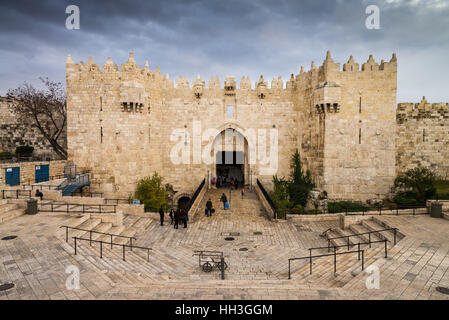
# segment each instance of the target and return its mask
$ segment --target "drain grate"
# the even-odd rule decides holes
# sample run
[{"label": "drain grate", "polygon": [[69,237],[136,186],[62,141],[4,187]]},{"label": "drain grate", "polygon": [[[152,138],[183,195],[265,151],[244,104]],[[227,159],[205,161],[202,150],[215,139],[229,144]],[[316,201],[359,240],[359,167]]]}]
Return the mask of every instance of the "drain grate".
[{"label": "drain grate", "polygon": [[5,237],[4,237],[0,240],[6,240],[4,241],[8,240],[11,240],[17,238],[17,236],[7,236]]},{"label": "drain grate", "polygon": [[8,283],[0,285],[0,292],[8,290],[14,287],[15,285],[12,283]]},{"label": "drain grate", "polygon": [[226,237],[225,240],[227,241],[231,241],[235,240],[235,238],[231,237]]},{"label": "drain grate", "polygon": [[248,251],[248,248],[240,248],[239,251]]},{"label": "drain grate", "polygon": [[449,295],[449,288],[445,287],[442,287],[438,286],[437,288],[436,286],[436,291],[437,291],[443,294],[448,295]]},{"label": "drain grate", "polygon": [[253,235],[261,235],[264,233],[260,232],[253,232]]}]

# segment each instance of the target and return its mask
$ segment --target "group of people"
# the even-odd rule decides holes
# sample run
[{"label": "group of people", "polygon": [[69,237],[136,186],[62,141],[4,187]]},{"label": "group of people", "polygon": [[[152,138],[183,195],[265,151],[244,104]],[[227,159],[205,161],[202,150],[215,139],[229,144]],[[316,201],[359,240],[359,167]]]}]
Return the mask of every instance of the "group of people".
[{"label": "group of people", "polygon": [[[169,216],[171,220],[171,225],[173,225],[175,229],[178,229],[179,223],[183,223],[185,229],[186,227],[187,229],[187,222],[189,221],[188,212],[186,209],[182,209],[180,208],[176,209],[176,211],[173,207],[170,211]],[[161,205],[159,211],[161,226],[163,226],[164,220],[164,216],[165,214],[163,209]]]},{"label": "group of people", "polygon": [[237,189],[239,184],[239,181],[233,177],[220,176],[219,174],[219,176],[211,178],[211,184],[215,185],[218,188],[225,187],[229,187],[232,189]]}]

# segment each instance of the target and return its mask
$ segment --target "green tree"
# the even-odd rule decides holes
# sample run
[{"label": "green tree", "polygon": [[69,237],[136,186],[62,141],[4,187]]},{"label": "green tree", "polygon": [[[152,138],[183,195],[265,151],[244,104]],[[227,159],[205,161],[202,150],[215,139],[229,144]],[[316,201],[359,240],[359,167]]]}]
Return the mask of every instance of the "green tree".
[{"label": "green tree", "polygon": [[292,157],[291,162],[291,168],[292,168],[290,180],[288,183],[288,191],[290,200],[293,206],[302,205],[300,206],[305,207],[309,193],[315,186],[312,180],[311,174],[308,169],[305,173],[302,167],[302,164],[298,150],[296,150]]},{"label": "green tree", "polygon": [[436,192],[435,182],[436,178],[434,172],[426,168],[420,167],[415,167],[417,168],[407,170],[405,173],[399,176],[395,180],[394,184],[396,189],[400,190],[400,194],[413,194],[418,202],[423,203],[429,198],[433,196]]},{"label": "green tree", "polygon": [[165,188],[162,184],[162,177],[158,173],[154,173],[152,177],[147,177],[140,180],[136,188],[135,198],[139,200],[143,203],[146,212],[157,212],[161,205],[166,211],[167,207],[167,194]]},{"label": "green tree", "polygon": [[274,189],[269,195],[276,209],[277,214],[279,218],[283,218],[291,208],[291,203],[289,199],[288,186],[288,181],[282,178],[278,178],[275,174],[273,178]]}]

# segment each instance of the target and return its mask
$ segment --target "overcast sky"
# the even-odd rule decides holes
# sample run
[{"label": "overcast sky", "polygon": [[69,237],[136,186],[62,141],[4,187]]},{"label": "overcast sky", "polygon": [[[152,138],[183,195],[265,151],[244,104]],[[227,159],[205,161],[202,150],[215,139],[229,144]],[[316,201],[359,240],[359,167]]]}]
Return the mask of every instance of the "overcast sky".
[{"label": "overcast sky", "polygon": [[[301,64],[308,70],[312,61],[321,66],[328,49],[336,62],[343,64],[352,53],[357,63],[364,63],[371,53],[377,62],[390,59],[394,51],[398,56],[398,102],[419,101],[424,94],[430,102],[449,101],[449,0],[390,0],[384,1],[344,0],[223,0],[103,1],[79,1],[45,0],[39,1],[1,0],[0,11],[0,95],[5,95],[8,88],[13,88],[25,81],[38,84],[38,77],[48,77],[53,80],[65,82],[65,60],[70,53],[74,62],[87,61],[90,55],[101,66],[109,55],[118,66],[128,59],[129,51],[133,51],[137,62],[142,68],[148,59],[152,71],[159,65],[162,73],[168,73],[175,82],[180,74],[192,81],[198,74],[208,82],[211,75],[218,75],[222,82],[226,75],[234,75],[239,82],[242,75],[249,75],[253,83],[262,73],[269,80],[280,75],[286,81],[291,73],[297,74]],[[366,6],[376,3],[380,9],[380,30],[370,30],[365,27]],[[80,10],[80,30],[68,30],[65,26],[67,5],[76,4]]]}]

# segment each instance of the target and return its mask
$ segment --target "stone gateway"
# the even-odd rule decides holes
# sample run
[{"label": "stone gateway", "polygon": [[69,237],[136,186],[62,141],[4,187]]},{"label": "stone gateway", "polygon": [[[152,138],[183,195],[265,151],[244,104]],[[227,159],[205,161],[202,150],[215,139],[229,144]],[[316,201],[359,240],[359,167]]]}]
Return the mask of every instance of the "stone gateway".
[{"label": "stone gateway", "polygon": [[[69,55],[66,66],[68,123],[67,128],[69,160],[92,172],[91,190],[104,192],[106,196],[127,197],[133,192],[139,179],[157,172],[174,188],[178,195],[191,195],[205,177],[209,179],[225,172],[231,172],[235,178],[246,185],[254,184],[257,178],[269,186],[273,173],[283,177],[289,174],[291,155],[298,149],[305,167],[310,170],[317,187],[327,191],[329,198],[359,200],[363,201],[387,196],[397,173],[422,159],[425,166],[441,165],[439,175],[447,175],[448,159],[431,147],[420,155],[409,150],[414,147],[406,140],[413,140],[427,128],[424,139],[438,139],[438,145],[447,144],[447,104],[430,107],[427,103],[423,108],[433,109],[423,121],[409,116],[414,108],[410,105],[396,106],[397,74],[397,60],[394,53],[390,60],[377,63],[372,56],[360,67],[351,56],[341,69],[328,52],[324,61],[318,68],[313,62],[308,72],[303,67],[285,83],[281,77],[275,78],[269,83],[262,76],[253,84],[248,77],[242,77],[238,86],[234,77],[226,76],[223,87],[218,77],[212,77],[207,85],[200,77],[191,85],[186,78],[179,77],[176,84],[166,75],[161,74],[159,67],[150,71],[148,61],[142,69],[137,65],[132,53],[120,69],[109,57],[101,69],[90,56],[87,64],[74,62]],[[409,132],[407,127],[417,122],[423,123],[417,132]],[[435,122],[441,123],[441,133],[430,133]]]}]

